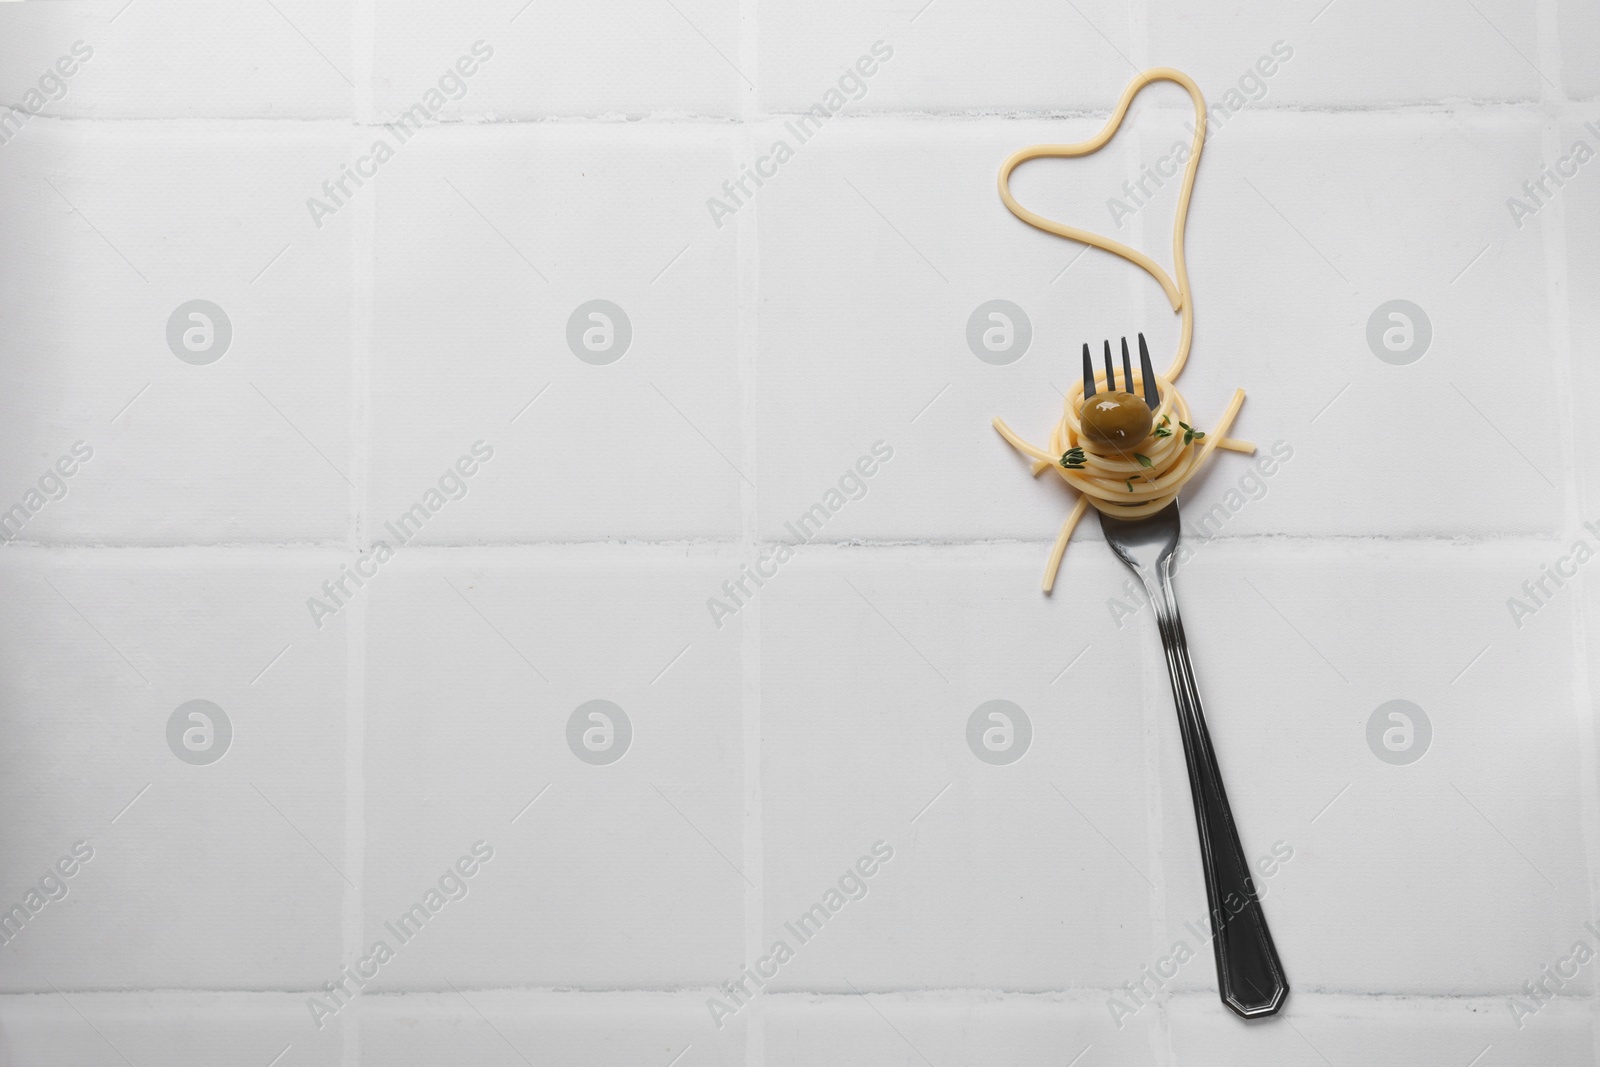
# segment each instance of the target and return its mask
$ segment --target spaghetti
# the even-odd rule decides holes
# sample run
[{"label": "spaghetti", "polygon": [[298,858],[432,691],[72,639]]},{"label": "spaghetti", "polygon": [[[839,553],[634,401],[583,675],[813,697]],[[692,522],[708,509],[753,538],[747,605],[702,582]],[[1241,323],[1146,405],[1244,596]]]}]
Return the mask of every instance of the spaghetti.
[{"label": "spaghetti", "polygon": [[[1085,386],[1078,381],[1063,398],[1063,414],[1050,433],[1048,451],[1029,444],[997,417],[992,424],[1011,446],[1032,460],[1034,477],[1049,467],[1080,494],[1050,553],[1042,584],[1046,593],[1052,589],[1069,538],[1090,505],[1121,518],[1139,518],[1165,509],[1217,448],[1252,454],[1254,444],[1226,437],[1244,401],[1244,390],[1236,390],[1227,408],[1206,435],[1194,430],[1188,405],[1173,383],[1186,365],[1193,334],[1193,304],[1184,252],[1184,231],[1200,155],[1206,137],[1206,105],[1197,84],[1188,75],[1171,68],[1153,68],[1138,75],[1129,84],[1105,127],[1091,139],[1073,144],[1031,146],[1014,153],[1003,165],[997,178],[1001,199],[1013,214],[1038,229],[1112,252],[1145,270],[1159,283],[1182,321],[1178,349],[1166,372],[1154,376],[1161,400],[1153,414],[1153,432],[1133,450],[1097,448],[1084,438],[1080,416]],[[1173,252],[1176,281],[1148,256],[1115,240],[1042,217],[1019,204],[1009,189],[1010,174],[1022,163],[1037,158],[1081,157],[1101,149],[1118,131],[1136,94],[1155,81],[1171,81],[1186,89],[1195,107],[1194,135],[1174,217]],[[1095,377],[1095,395],[1116,387],[1100,372]],[[1126,391],[1139,394],[1143,387],[1143,374],[1136,372],[1133,381],[1123,383]]]}]

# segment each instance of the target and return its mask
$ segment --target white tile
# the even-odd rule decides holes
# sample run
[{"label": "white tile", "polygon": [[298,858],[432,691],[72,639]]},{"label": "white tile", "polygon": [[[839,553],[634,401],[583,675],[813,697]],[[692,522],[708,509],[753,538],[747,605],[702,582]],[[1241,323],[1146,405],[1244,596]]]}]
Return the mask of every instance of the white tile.
[{"label": "white tile", "polygon": [[[382,976],[382,989],[439,989],[448,978],[495,985],[598,989],[708,985],[738,971],[744,894],[760,875],[744,869],[739,622],[711,630],[703,600],[733,565],[705,560],[689,563],[665,551],[623,562],[575,549],[558,561],[530,563],[513,550],[456,557],[412,548],[367,588],[367,937],[390,940],[399,957]],[[383,925],[409,909],[480,839],[495,851],[456,900],[403,950]],[[619,705],[632,731],[629,742],[620,721],[595,746],[625,746],[617,762],[591,766],[567,747],[569,722],[579,706],[598,698]]]},{"label": "white tile", "polygon": [[[424,540],[455,542],[630,539],[664,540],[737,535],[744,460],[739,426],[738,295],[733,229],[712,227],[703,200],[734,170],[734,137],[705,127],[681,129],[538,125],[493,133],[482,127],[428,130],[402,145],[380,178],[372,368],[373,516],[368,535],[381,536],[381,521],[408,509],[471,444],[482,439],[497,452],[471,484],[472,495],[426,528]],[[580,360],[568,344],[568,323],[581,306],[597,298],[619,305],[631,326],[631,341],[615,362],[599,366]],[[588,502],[580,509],[558,503],[579,497]],[[618,322],[609,344],[623,343]]]},{"label": "white tile", "polygon": [[0,1053],[8,1067],[44,1067],[65,1062],[108,1067],[115,1065],[159,1063],[176,1067],[198,1067],[235,1058],[266,1063],[281,1055],[282,1061],[319,1067],[333,1067],[344,1062],[340,1021],[329,1021],[319,1033],[310,1026],[303,996],[287,993],[107,992],[62,995],[48,991],[43,994],[0,997]]},{"label": "white tile", "polygon": [[[1283,440],[1294,456],[1271,481],[1269,499],[1241,508],[1226,524],[1227,533],[1449,537],[1553,533],[1563,520],[1566,470],[1563,427],[1539,383],[1555,376],[1542,245],[1537,233],[1513,230],[1503,202],[1540,159],[1538,122],[1515,112],[1493,111],[1463,119],[1367,114],[1298,116],[1261,112],[1241,116],[1214,135],[1203,160],[1189,228],[1189,262],[1196,302],[1195,344],[1180,384],[1197,413],[1219,411],[1236,386],[1249,394],[1235,433],[1264,446]],[[1369,322],[1395,298],[1419,305],[1431,326],[1431,342],[1419,360],[1403,366],[1380,361],[1368,341]],[[1224,454],[1191,491],[1192,511],[1222,502],[1248,472],[1248,460]],[[1431,463],[1421,459],[1432,431],[1475,455],[1471,463]],[[1142,213],[1164,217],[1177,194],[1169,185]],[[1506,388],[1508,360],[1526,376],[1527,389]],[[1331,166],[1340,168],[1337,184],[1320,178]]]},{"label": "white tile", "polygon": [[1246,108],[1375,106],[1450,100],[1535,100],[1541,89],[1539,38],[1533,8],[1507,0],[1479,2],[1460,12],[1429,5],[1377,5],[1361,0],[1317,0],[1289,5],[1252,0],[1226,5],[1205,5],[1182,0],[1156,0],[1147,14],[1152,59],[1187,71],[1197,79],[1211,104],[1218,103],[1233,89]]},{"label": "white tile", "polygon": [[[1579,754],[1581,705],[1574,698],[1571,616],[1554,607],[1518,632],[1504,604],[1533,564],[1518,547],[1332,546],[1277,547],[1259,544],[1210,547],[1185,569],[1178,584],[1188,638],[1211,730],[1248,857],[1263,856],[1280,840],[1295,853],[1267,883],[1267,911],[1292,987],[1303,990],[1446,994],[1510,994],[1580,933],[1589,913],[1581,813],[1587,804]],[[1176,725],[1164,723],[1158,733],[1167,929],[1176,937],[1207,912]],[[1419,706],[1432,731],[1417,761],[1400,766],[1380,760],[1369,745],[1369,723],[1377,715],[1397,747],[1406,747],[1405,723],[1378,711],[1394,699]],[[1180,973],[1176,988],[1216,988],[1210,959]],[[1425,732],[1415,724],[1408,744],[1423,745]],[[1530,906],[1506,909],[1507,899],[1527,900]],[[1147,671],[1147,689],[1166,682]]]},{"label": "white tile", "polygon": [[[113,118],[193,118],[197,117],[318,118],[350,115],[357,72],[352,56],[352,4],[345,0],[277,0],[261,5],[197,5],[175,0],[97,0],[93,3],[16,5],[0,12],[4,41],[0,46],[0,64],[7,72],[3,96],[45,116]],[[39,92],[37,99],[24,96],[31,89]]]},{"label": "white tile", "polygon": [[[349,151],[345,134],[316,128],[257,130],[73,122],[34,129],[12,145],[2,181],[12,201],[27,208],[10,247],[34,269],[16,274],[0,342],[19,381],[6,400],[5,506],[20,501],[78,440],[94,453],[69,480],[67,497],[36,509],[22,534],[27,541],[90,543],[297,542],[333,539],[347,526],[351,492],[349,230],[313,228],[304,203]],[[197,299],[217,306],[202,323],[179,311]],[[177,349],[169,343],[169,322],[177,316]]]},{"label": "white tile", "polygon": [[[1032,552],[1008,551],[1004,563],[976,554],[838,553],[816,546],[761,590],[766,910],[762,930],[789,943],[797,957],[781,969],[780,988],[849,992],[851,987],[1054,989],[1113,984],[1149,954],[1150,871],[1144,744],[1146,710],[1121,682],[1137,670],[1138,644],[1107,629],[1100,595],[1041,597]],[[894,853],[868,881],[866,897],[849,902],[804,946],[790,928],[880,839]],[[984,762],[968,744],[969,720],[993,699],[1020,706],[1027,724],[983,718],[997,749],[1024,753],[1008,765]],[[1064,570],[1064,586],[1111,584],[1111,563],[1102,557],[1076,560]]]},{"label": "white tile", "polygon": [[[827,106],[830,89],[850,99],[844,110],[933,112],[1021,110],[1108,109],[1132,69],[1128,57],[1140,50],[1130,7],[1102,0],[1064,6],[1017,0],[976,8],[942,2],[888,3],[884,2],[807,4],[791,1],[763,7],[760,16],[762,108],[772,112],[806,112],[820,102]],[[1063,46],[1071,48],[1072,62],[1062,63]]]},{"label": "white tile", "polygon": [[[1532,221],[1525,221],[1525,229],[1559,238],[1565,250],[1564,260],[1552,266],[1552,276],[1566,278],[1564,290],[1568,337],[1569,408],[1576,425],[1583,425],[1586,400],[1600,384],[1595,360],[1600,351],[1600,319],[1593,302],[1580,296],[1600,281],[1600,174],[1591,174],[1587,164],[1551,197],[1546,197]],[[1600,548],[1600,537],[1583,524],[1600,529],[1600,467],[1586,456],[1581,436],[1574,434],[1577,515],[1556,544],[1530,568],[1529,580],[1545,574],[1538,563],[1571,570],[1579,539],[1593,552]],[[1592,149],[1600,149],[1600,139],[1583,123],[1571,121],[1562,124],[1552,138],[1560,153],[1547,156],[1551,162],[1572,154],[1572,146],[1581,139]],[[1566,587],[1566,595],[1576,594],[1589,634],[1600,624],[1600,590],[1593,578],[1581,579],[1579,588]],[[1591,694],[1600,683],[1600,667],[1592,654],[1587,677]],[[1531,628],[1550,612],[1541,606],[1537,618],[1523,620]]]},{"label": "white tile", "polygon": [[1076,1056],[1085,1064],[1099,1062],[1138,1066],[1163,1063],[1157,1044],[1159,1037],[1151,1016],[1125,1024],[1119,1032],[1096,994],[1009,996],[971,992],[926,994],[884,993],[866,989],[846,995],[789,995],[772,998],[767,1002],[764,1035],[767,1064],[911,1065],[947,1062],[1000,1062],[1022,1065],[1066,1064]]},{"label": "white tile", "polygon": [[[762,280],[761,371],[756,384],[761,433],[761,534],[793,541],[782,525],[814,505],[877,440],[895,452],[874,478],[868,497],[845,508],[822,532],[823,539],[1052,538],[1071,501],[1062,486],[1031,482],[1026,467],[989,424],[997,414],[1026,436],[1044,439],[1083,339],[1122,336],[1143,324],[1120,310],[1135,296],[1138,279],[1105,257],[1036,231],[1009,215],[993,190],[996,168],[1009,153],[1030,143],[1089,135],[1093,120],[1075,119],[1052,124],[1028,122],[940,125],[871,120],[819,131],[759,194]],[[1032,344],[1015,363],[999,366],[982,361],[967,347],[968,322],[981,305],[997,298],[1019,305],[1032,323]],[[1017,195],[1047,211],[1063,210],[1058,161],[1043,161],[1018,173]],[[1084,162],[1109,195],[1124,172],[1109,155]],[[1087,196],[1076,205],[1080,217],[1102,211],[1103,199]]]},{"label": "white tile", "polygon": [[1586,48],[1583,42],[1591,38],[1600,26],[1600,6],[1593,0],[1561,0],[1557,7],[1556,23],[1560,41],[1561,85],[1566,94],[1573,99],[1591,99],[1600,93],[1600,68],[1592,49]]},{"label": "white tile", "polygon": [[[40,991],[114,987],[233,988],[306,986],[337,966],[344,863],[344,643],[338,622],[315,635],[303,628],[303,598],[328,562],[308,555],[287,560],[264,553],[41,551],[11,547],[2,565],[7,605],[32,621],[6,648],[4,701],[12,761],[5,776],[7,880],[2,890],[7,907],[23,898],[79,840],[94,854],[68,882],[68,894],[29,919],[0,959],[5,989]],[[186,748],[224,753],[212,763],[190,763],[168,745],[173,717],[181,733],[199,729]],[[208,725],[178,710],[194,699],[220,707]]]},{"label": "white tile", "polygon": [[[1236,386],[1250,394],[1236,433],[1268,447],[1281,439],[1296,459],[1271,486],[1273,501],[1229,518],[1230,532],[1450,535],[1553,531],[1561,513],[1560,429],[1536,390],[1501,396],[1494,387],[1508,351],[1550,374],[1540,244],[1511,237],[1503,195],[1537,158],[1538,126],[1530,119],[1500,113],[1443,131],[1432,119],[1383,116],[1296,117],[1259,112],[1217,133],[1203,162],[1188,231],[1197,320],[1195,345],[1181,384],[1196,412],[1219,412]],[[867,501],[844,509],[822,536],[921,539],[1051,536],[1069,502],[1062,486],[1029,484],[1025,466],[987,424],[996,413],[1036,443],[1046,439],[1061,388],[1077,370],[1081,343],[1147,330],[1158,360],[1175,345],[1178,325],[1154,283],[1120,260],[1091,251],[1053,282],[1078,249],[1013,220],[989,190],[999,159],[1026,143],[1075,137],[1070,124],[943,127],[873,121],[822,131],[762,194],[762,473],[783,485],[760,495],[763,535],[788,538],[781,524],[809,508],[872,440],[887,440],[898,451]],[[1130,160],[1044,161],[1017,194],[1056,217],[1116,233],[1105,204]],[[965,347],[966,316],[996,292],[1035,312],[1034,347],[1009,367],[983,364]],[[1382,363],[1366,346],[1367,320],[1384,301],[1403,294],[1428,310],[1436,336],[1421,362],[1405,368]],[[1440,421],[1483,453],[1482,465],[1354,462],[1351,456],[1417,447],[1418,397],[1436,397]],[[1182,112],[1137,108],[1128,145],[1150,162],[1187,137]],[[1176,183],[1170,183],[1125,226],[1134,243],[1167,260]],[[1190,493],[1197,505],[1212,506],[1249,474],[1248,460],[1224,453]],[[1360,166],[1333,190],[1316,188],[1316,176],[1334,157]],[[1378,220],[1356,231],[1342,221],[1358,213]],[[1328,497],[1361,501],[1360,508],[1328,509]],[[1397,234],[1407,234],[1407,256],[1393,255]],[[1344,151],[1358,145],[1379,147],[1364,159]]]},{"label": "white tile", "polygon": [[[665,113],[736,116],[746,95],[753,93],[754,71],[741,68],[739,5],[730,0],[677,0],[668,6],[640,0],[598,8],[532,2],[455,4],[448,7],[408,0],[378,8],[374,63],[374,103],[386,118],[407,110],[437,87],[446,101],[442,113],[449,117],[519,119],[573,115],[627,117]],[[452,67],[480,41],[490,55],[468,79],[450,78]]]},{"label": "white tile", "polygon": [[1593,1025],[1580,1003],[1558,1004],[1519,1031],[1513,1026],[1503,1001],[1486,998],[1466,999],[1383,998],[1292,994],[1285,1012],[1272,1020],[1248,1024],[1222,1011],[1215,1000],[1200,996],[1179,996],[1170,1002],[1170,1048],[1177,1062],[1229,1062],[1253,1067],[1258,1064],[1344,1062],[1445,1067],[1479,1061],[1534,1067],[1548,1063],[1593,1063]]},{"label": "white tile", "polygon": [[[1562,295],[1570,349],[1569,368],[1573,418],[1581,420],[1585,399],[1600,385],[1595,356],[1600,350],[1600,312],[1582,295],[1600,281],[1600,170],[1591,159],[1559,187],[1547,182],[1538,202],[1519,189],[1508,189],[1506,194],[1537,210],[1531,215],[1523,215],[1518,241],[1559,240],[1565,256],[1552,267],[1552,277],[1568,279]],[[1582,121],[1568,120],[1551,132],[1541,161],[1554,165],[1569,159],[1564,169],[1572,169],[1579,154],[1574,147],[1580,142],[1600,154],[1600,137],[1588,125],[1600,130],[1600,116]],[[1575,467],[1578,497],[1578,522],[1600,520],[1600,469],[1585,453],[1575,434],[1574,446],[1580,458]],[[1533,166],[1525,177],[1530,180],[1540,177],[1540,168]]]},{"label": "white tile", "polygon": [[407,1067],[449,1062],[554,1062],[596,1066],[621,1062],[670,1064],[675,1056],[683,1063],[733,1067],[746,1063],[746,1032],[742,1022],[728,1022],[720,1032],[712,1027],[700,993],[601,992],[597,993],[461,989],[457,992],[364,998],[360,1003],[364,1061]]}]

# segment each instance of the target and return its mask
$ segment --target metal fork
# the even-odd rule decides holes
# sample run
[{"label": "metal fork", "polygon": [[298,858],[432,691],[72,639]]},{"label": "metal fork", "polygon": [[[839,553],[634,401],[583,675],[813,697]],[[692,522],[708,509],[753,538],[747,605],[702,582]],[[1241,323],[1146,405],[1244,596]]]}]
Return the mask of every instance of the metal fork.
[{"label": "metal fork", "polygon": [[[1112,550],[1140,580],[1157,617],[1185,751],[1210,914],[1220,997],[1226,1006],[1244,1019],[1276,1014],[1290,991],[1239,838],[1203,713],[1172,582],[1175,551],[1180,535],[1179,507],[1175,501],[1157,513],[1130,521],[1100,512],[1101,525]],[[1145,401],[1153,410],[1159,402],[1144,336],[1138,335]],[[1085,396],[1094,394],[1094,377],[1087,344],[1083,347]],[[1126,338],[1122,340],[1125,390],[1132,393],[1132,378]],[[1105,343],[1106,387],[1115,389],[1109,341]]]}]

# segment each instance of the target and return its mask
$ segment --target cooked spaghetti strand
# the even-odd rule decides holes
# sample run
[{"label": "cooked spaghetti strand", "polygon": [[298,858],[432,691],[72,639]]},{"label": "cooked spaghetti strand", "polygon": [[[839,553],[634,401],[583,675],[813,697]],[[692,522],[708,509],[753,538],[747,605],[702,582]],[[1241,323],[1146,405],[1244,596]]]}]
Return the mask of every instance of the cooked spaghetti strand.
[{"label": "cooked spaghetti strand", "polygon": [[[1011,446],[1030,460],[1034,477],[1051,468],[1080,495],[1052,547],[1043,578],[1044,591],[1052,590],[1069,538],[1089,506],[1122,518],[1140,518],[1167,507],[1217,449],[1253,454],[1255,444],[1228,436],[1246,395],[1237,389],[1226,409],[1206,434],[1190,429],[1194,424],[1186,401],[1173,384],[1186,365],[1193,337],[1193,302],[1184,249],[1187,216],[1205,136],[1207,114],[1203,94],[1190,76],[1171,68],[1151,68],[1133,78],[1104,127],[1090,139],[1070,144],[1040,144],[1019,150],[1004,162],[998,176],[999,193],[1007,208],[1020,219],[1041,230],[1111,252],[1146,271],[1160,285],[1180,318],[1179,344],[1167,372],[1154,376],[1160,400],[1152,415],[1154,429],[1132,452],[1093,446],[1084,438],[1080,415],[1084,400],[1084,383],[1078,382],[1063,398],[1062,416],[1052,429],[1046,448],[1039,448],[1017,435],[1000,417],[993,420],[994,427]],[[1173,230],[1173,277],[1147,255],[1110,238],[1048,219],[1024,207],[1010,192],[1010,176],[1021,163],[1037,158],[1085,156],[1101,149],[1115,135],[1139,91],[1157,81],[1170,81],[1187,90],[1195,109],[1194,136],[1180,189]],[[1140,373],[1123,385],[1124,390],[1139,396],[1144,383]],[[1095,393],[1116,389],[1103,375],[1095,375]],[[1071,468],[1066,465],[1068,452],[1079,450]]]}]

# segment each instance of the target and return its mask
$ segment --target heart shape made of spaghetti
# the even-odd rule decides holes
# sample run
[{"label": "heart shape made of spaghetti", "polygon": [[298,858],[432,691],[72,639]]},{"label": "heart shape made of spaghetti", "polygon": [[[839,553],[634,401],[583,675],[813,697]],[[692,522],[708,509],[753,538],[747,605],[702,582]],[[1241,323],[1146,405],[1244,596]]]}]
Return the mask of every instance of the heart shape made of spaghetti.
[{"label": "heart shape made of spaghetti", "polygon": [[[1186,361],[1192,341],[1193,310],[1184,251],[1184,232],[1197,169],[1206,137],[1206,110],[1203,96],[1192,78],[1179,70],[1164,67],[1146,70],[1130,81],[1111,117],[1099,132],[1087,140],[1069,144],[1038,144],[1019,150],[1005,161],[998,174],[998,191],[1007,208],[1020,219],[1040,230],[1106,250],[1132,263],[1149,273],[1164,290],[1174,311],[1181,315],[1182,325],[1178,350],[1162,378],[1176,380]],[[1014,170],[1025,161],[1042,158],[1073,158],[1089,155],[1105,146],[1117,134],[1135,97],[1147,86],[1159,81],[1170,81],[1186,89],[1195,107],[1194,134],[1173,220],[1174,278],[1146,254],[1112,238],[1050,219],[1023,206],[1010,191],[1010,179]]]}]

